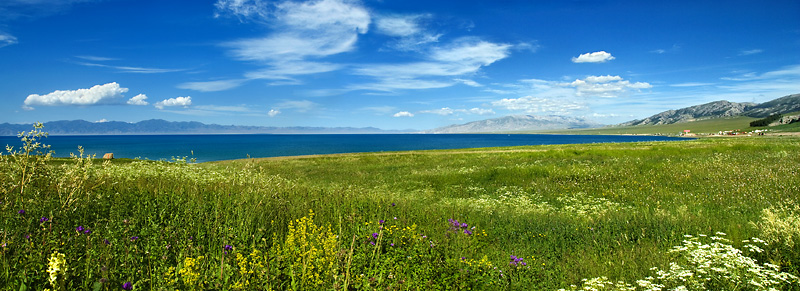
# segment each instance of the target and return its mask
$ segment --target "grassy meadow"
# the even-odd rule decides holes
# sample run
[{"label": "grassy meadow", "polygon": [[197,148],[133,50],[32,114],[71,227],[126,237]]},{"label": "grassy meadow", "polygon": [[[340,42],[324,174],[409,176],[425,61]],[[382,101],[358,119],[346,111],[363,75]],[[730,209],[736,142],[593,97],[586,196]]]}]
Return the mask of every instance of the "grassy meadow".
[{"label": "grassy meadow", "polygon": [[610,144],[559,145],[453,150],[350,154],[241,160],[195,164],[179,159],[167,161],[98,160],[79,155],[70,159],[51,159],[37,142],[47,143],[37,130],[25,134],[26,141],[0,156],[0,290],[382,290],[554,290],[558,289],[615,290],[799,290],[800,254],[800,138],[769,136]]}]

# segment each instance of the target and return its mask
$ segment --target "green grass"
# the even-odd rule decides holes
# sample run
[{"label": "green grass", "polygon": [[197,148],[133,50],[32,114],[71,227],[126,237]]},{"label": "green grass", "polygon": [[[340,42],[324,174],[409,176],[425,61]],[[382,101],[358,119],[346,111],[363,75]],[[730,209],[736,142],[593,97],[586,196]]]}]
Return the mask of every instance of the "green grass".
[{"label": "green grass", "polygon": [[[3,199],[0,208],[0,239],[4,245],[0,259],[0,289],[51,288],[117,290],[128,281],[138,290],[335,289],[366,290],[471,289],[549,290],[579,285],[583,279],[605,277],[630,283],[654,275],[653,266],[666,271],[672,262],[688,267],[692,261],[669,249],[684,244],[685,235],[724,233],[731,246],[742,249],[753,236],[769,241],[762,253],[744,252],[761,263],[771,262],[790,274],[800,275],[800,230],[800,210],[795,207],[800,196],[800,138],[763,136],[744,139],[707,139],[673,142],[533,146],[479,149],[349,154],[311,157],[255,159],[195,164],[142,161],[113,161],[108,163],[78,158],[38,167],[28,181],[22,179],[21,170],[9,155],[0,156],[0,183]],[[64,254],[69,270],[52,283],[48,282],[48,260],[54,252]],[[706,288],[750,290],[729,279],[703,283]],[[510,266],[511,256],[524,257],[525,266]],[[681,284],[664,279],[661,283],[672,288]],[[450,218],[469,226],[452,226]],[[798,289],[797,283],[777,287]]]}]

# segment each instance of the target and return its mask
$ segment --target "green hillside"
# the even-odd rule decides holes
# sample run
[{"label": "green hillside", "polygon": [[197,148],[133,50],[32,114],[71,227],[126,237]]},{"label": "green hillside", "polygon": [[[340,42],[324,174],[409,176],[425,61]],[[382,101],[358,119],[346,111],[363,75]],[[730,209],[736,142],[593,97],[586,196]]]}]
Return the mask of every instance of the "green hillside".
[{"label": "green hillside", "polygon": [[744,116],[710,119],[681,123],[658,125],[624,126],[587,129],[574,129],[555,131],[547,131],[525,132],[528,133],[556,133],[579,134],[637,134],[660,135],[680,135],[684,130],[688,130],[692,133],[700,135],[715,134],[721,131],[737,130],[747,132],[759,129],[768,129],[771,133],[784,132],[800,132],[800,123],[791,124],[771,127],[750,127],[748,123],[760,119]]}]

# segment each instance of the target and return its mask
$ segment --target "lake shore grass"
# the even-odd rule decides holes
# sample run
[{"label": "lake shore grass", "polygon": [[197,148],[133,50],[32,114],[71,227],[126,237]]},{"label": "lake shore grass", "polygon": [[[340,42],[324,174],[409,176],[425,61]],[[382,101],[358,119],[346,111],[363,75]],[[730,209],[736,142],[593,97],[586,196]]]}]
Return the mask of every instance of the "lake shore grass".
[{"label": "lake shore grass", "polygon": [[[253,159],[192,164],[180,159],[170,162],[138,161],[101,161],[81,156],[56,162],[41,155],[0,155],[0,181],[3,197],[0,207],[0,285],[2,289],[185,290],[375,290],[442,289],[545,290],[605,286],[605,290],[652,290],[653,285],[669,289],[684,286],[690,290],[759,290],[754,284],[797,290],[800,259],[800,170],[800,137],[761,136],[749,138],[702,139],[682,141],[537,146]],[[692,257],[712,258],[702,262],[692,261]]]}]

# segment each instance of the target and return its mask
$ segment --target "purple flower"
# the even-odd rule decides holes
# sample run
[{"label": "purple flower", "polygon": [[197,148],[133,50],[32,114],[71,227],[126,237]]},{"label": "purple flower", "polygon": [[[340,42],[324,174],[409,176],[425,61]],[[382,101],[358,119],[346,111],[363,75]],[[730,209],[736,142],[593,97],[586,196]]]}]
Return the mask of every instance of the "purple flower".
[{"label": "purple flower", "polygon": [[126,282],[122,284],[122,289],[125,290],[132,290],[133,288],[133,286],[131,282]]},{"label": "purple flower", "polygon": [[373,233],[372,236],[374,238],[376,238],[380,235],[377,233]]},{"label": "purple flower", "polygon": [[511,262],[510,260],[509,265],[514,266],[518,266],[518,264],[522,264],[523,266],[527,265],[523,262],[523,258],[521,257],[517,257],[513,255],[510,256]]},{"label": "purple flower", "polygon": [[394,203],[391,204],[392,208],[393,207],[397,205]]},{"label": "purple flower", "polygon": [[84,234],[88,234],[87,235],[92,233],[92,231],[88,229],[87,228],[84,232]]},{"label": "purple flower", "polygon": [[390,246],[392,246],[392,247],[396,245],[393,243],[391,243]]},{"label": "purple flower", "polygon": [[82,226],[78,226],[77,228],[76,226],[76,231],[79,233],[84,231],[84,227]]},{"label": "purple flower", "polygon": [[140,238],[137,236],[133,236],[131,237],[130,238],[131,241],[134,241]]},{"label": "purple flower", "polygon": [[375,245],[375,242],[372,241],[368,242],[372,245]]},{"label": "purple flower", "polygon": [[104,239],[104,243],[107,245],[110,245],[110,241],[106,239]]},{"label": "purple flower", "polygon": [[26,234],[25,238],[28,240],[30,240],[30,234]]},{"label": "purple flower", "polygon": [[25,210],[23,209],[22,209],[18,211],[18,214],[25,214]]},{"label": "purple flower", "polygon": [[465,257],[461,257],[461,260],[466,260],[466,258]]},{"label": "purple flower", "polygon": [[471,235],[473,234],[472,231],[471,231],[467,229],[466,228],[463,232],[464,234]]},{"label": "purple flower", "polygon": [[41,223],[45,222],[49,220],[47,217],[43,217],[41,218],[40,218],[39,222],[40,220],[40,224]]},{"label": "purple flower", "polygon": [[461,225],[459,225],[463,228],[467,228],[468,226],[468,224],[466,223],[461,223]]},{"label": "purple flower", "polygon": [[230,245],[225,245],[224,248],[224,253],[227,254],[229,250],[230,251],[232,250],[232,246]]},{"label": "purple flower", "polygon": [[386,222],[383,220],[379,220],[379,224],[383,224]]}]

